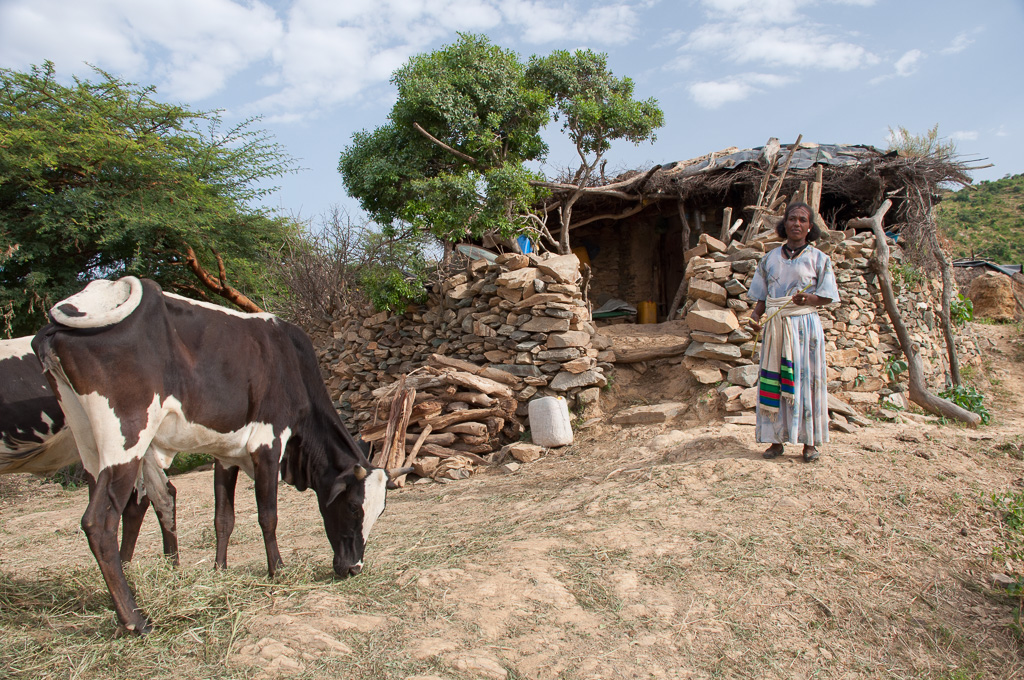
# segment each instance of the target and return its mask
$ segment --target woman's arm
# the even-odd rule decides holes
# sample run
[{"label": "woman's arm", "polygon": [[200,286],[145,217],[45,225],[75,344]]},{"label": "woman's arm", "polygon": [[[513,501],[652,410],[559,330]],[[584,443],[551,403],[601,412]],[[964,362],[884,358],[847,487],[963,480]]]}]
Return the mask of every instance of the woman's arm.
[{"label": "woman's arm", "polygon": [[809,293],[798,293],[793,296],[794,303],[798,305],[807,305],[816,307],[829,304],[832,299]]}]

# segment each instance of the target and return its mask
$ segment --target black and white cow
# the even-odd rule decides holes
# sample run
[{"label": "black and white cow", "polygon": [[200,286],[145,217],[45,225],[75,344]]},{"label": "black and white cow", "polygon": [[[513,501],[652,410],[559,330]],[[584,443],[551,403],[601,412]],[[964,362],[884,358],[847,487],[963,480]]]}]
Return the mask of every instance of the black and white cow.
[{"label": "black and white cow", "polygon": [[360,572],[369,531],[385,507],[385,487],[393,487],[385,470],[372,467],[332,406],[310,340],[300,329],[269,314],[247,314],[165,293],[152,281],[128,277],[115,281],[94,281],[83,291],[51,308],[51,322],[36,335],[33,345],[48,374],[79,445],[83,464],[96,480],[82,524],[111,593],[120,622],[130,631],[148,633],[151,624],[137,606],[118,562],[114,537],[116,518],[138,479],[141,461],[148,455],[168,467],[176,452],[210,453],[215,459],[215,521],[218,567],[225,568],[228,539],[234,524],[234,492],[239,468],[255,480],[255,493],[270,575],[282,564],[276,537],[278,480],[283,480],[301,490],[314,489],[334,556],[333,569],[340,578]]},{"label": "black and white cow", "polygon": [[67,466],[78,462],[79,456],[72,433],[64,427],[64,415],[45,378],[41,364],[31,348],[32,336],[0,341],[0,474],[25,472],[47,477]]},{"label": "black and white cow", "polygon": [[[80,460],[72,431],[65,426],[64,414],[44,375],[42,366],[31,348],[32,336],[0,341],[0,474],[17,473],[30,473],[40,476],[48,476]],[[122,538],[119,553],[121,561],[131,561],[137,540],[150,501],[144,486],[133,493],[122,514]],[[146,486],[170,497],[172,506],[169,514],[161,518],[165,554],[177,563],[177,543],[174,525],[173,502],[175,490],[159,467],[147,465]]]}]

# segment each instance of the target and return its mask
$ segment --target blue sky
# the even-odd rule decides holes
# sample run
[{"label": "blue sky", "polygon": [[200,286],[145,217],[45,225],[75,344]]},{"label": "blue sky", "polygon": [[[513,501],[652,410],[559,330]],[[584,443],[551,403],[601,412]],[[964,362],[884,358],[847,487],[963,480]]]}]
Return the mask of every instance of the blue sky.
[{"label": "blue sky", "polygon": [[[0,0],[0,66],[22,70],[51,59],[62,79],[90,75],[89,62],[134,82],[156,85],[158,97],[200,109],[222,109],[227,123],[255,115],[304,169],[285,178],[268,204],[289,214],[314,220],[336,205],[359,217],[358,205],[347,196],[336,169],[339,154],[354,132],[383,124],[395,98],[389,75],[411,56],[455,41],[457,32],[486,33],[494,43],[527,57],[560,49],[587,48],[607,53],[613,73],[634,78],[638,98],[656,97],[667,119],[654,144],[618,143],[609,154],[609,171],[686,159],[731,146],[758,147],[774,136],[786,144],[798,136],[819,143],[860,143],[886,147],[889,126],[922,133],[938,123],[940,135],[956,142],[960,154],[995,166],[974,172],[975,182],[1024,172],[1024,0],[647,0],[572,1],[568,0],[247,0]],[[574,152],[554,128],[547,136],[552,148],[545,170],[550,176],[575,162]]]}]

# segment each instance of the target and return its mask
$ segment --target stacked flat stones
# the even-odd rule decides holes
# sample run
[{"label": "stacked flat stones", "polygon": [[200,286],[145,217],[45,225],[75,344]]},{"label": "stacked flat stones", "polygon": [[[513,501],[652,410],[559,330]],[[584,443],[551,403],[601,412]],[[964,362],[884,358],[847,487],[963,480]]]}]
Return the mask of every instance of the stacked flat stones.
[{"label": "stacked flat stones", "polygon": [[600,387],[608,383],[603,370],[609,365],[599,363],[591,339],[594,329],[580,290],[579,260],[575,255],[549,256],[503,254],[492,263],[482,259],[469,262],[464,270],[436,285],[426,304],[402,314],[376,313],[366,306],[349,305],[329,329],[333,341],[321,350],[321,362],[328,375],[328,387],[343,418],[352,428],[372,417],[375,398],[372,392],[421,366],[435,353],[502,370],[521,379],[522,385],[515,396],[519,404],[517,415],[526,416],[528,400],[538,396],[557,395],[571,399],[570,403],[584,405],[597,401]]},{"label": "stacked flat stones", "polygon": [[[729,245],[703,234],[698,246],[685,253],[688,300],[682,311],[693,340],[682,361],[699,383],[716,384],[724,399],[728,422],[751,423],[756,399],[757,368],[752,358],[754,336],[740,323],[752,311],[753,302],[746,294],[761,256],[782,242],[774,240],[754,242],[745,247],[735,243]],[[900,357],[899,343],[888,320],[875,276],[868,264],[874,253],[875,239],[870,233],[836,232],[827,232],[815,245],[832,257],[842,302],[819,309],[826,340],[828,390],[851,404],[873,404],[904,388],[885,374],[886,360]],[[897,275],[893,285],[904,322],[919,348],[928,383],[943,386],[945,346],[934,308],[940,303],[941,283],[925,278],[910,285]],[[979,350],[971,339],[959,337],[961,361],[980,366]],[[837,409],[832,412],[836,429],[845,429],[847,418]],[[901,259],[901,252],[890,244],[894,264]]]}]

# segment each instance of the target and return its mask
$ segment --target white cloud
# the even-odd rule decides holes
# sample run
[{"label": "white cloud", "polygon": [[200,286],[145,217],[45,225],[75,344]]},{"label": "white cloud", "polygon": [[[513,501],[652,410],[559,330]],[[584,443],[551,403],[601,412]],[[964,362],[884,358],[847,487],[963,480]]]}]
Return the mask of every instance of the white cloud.
[{"label": "white cloud", "polygon": [[903,54],[894,64],[894,72],[871,79],[869,82],[872,86],[897,77],[908,77],[917,72],[920,62],[927,56],[920,50],[916,49],[912,49]]},{"label": "white cloud", "polygon": [[715,109],[727,104],[741,101],[756,93],[764,92],[766,88],[776,88],[792,82],[792,78],[772,74],[760,73],[744,73],[716,81],[705,81],[692,84],[688,89],[695,102],[703,108]]},{"label": "white cloud", "polygon": [[976,141],[979,137],[979,132],[972,130],[970,131],[956,131],[951,134],[950,138],[955,141]]},{"label": "white cloud", "polygon": [[441,40],[454,41],[454,32],[489,32],[500,26],[530,44],[564,44],[566,40],[595,47],[629,42],[637,31],[639,11],[658,0],[611,0],[582,7],[562,0],[289,0],[275,11],[266,0],[178,0],[158,3],[129,0],[4,0],[0,7],[0,66],[22,69],[50,58],[62,73],[86,73],[83,62],[89,62],[132,80],[156,84],[161,95],[197,103],[225,89],[232,78],[253,67],[261,69],[253,82],[272,92],[247,106],[286,121],[291,113],[308,113],[359,97],[370,88],[385,84],[393,71],[417,53],[436,48]]},{"label": "white cloud", "polygon": [[896,76],[906,77],[916,72],[920,61],[924,57],[924,53],[916,48],[905,53],[895,62]]},{"label": "white cloud", "polygon": [[865,49],[851,43],[839,41],[832,36],[822,33],[816,33],[802,26],[795,26],[766,32],[762,28],[754,26],[741,26],[724,24],[706,24],[692,32],[685,49],[696,53],[718,52],[737,63],[758,63],[775,67],[812,68],[848,70],[876,62],[877,58]]},{"label": "white cloud", "polygon": [[940,53],[948,55],[957,54],[967,49],[970,45],[974,43],[974,39],[969,35],[972,33],[979,33],[977,29],[969,33],[967,32],[958,34],[953,40],[948,47],[944,48]]},{"label": "white cloud", "polygon": [[853,5],[863,7],[870,7],[878,0],[815,0],[702,0],[702,4],[713,18],[724,20],[730,23],[738,23],[758,26],[791,24],[803,21],[802,8],[825,4]]},{"label": "white cloud", "polygon": [[505,19],[522,31],[522,38],[526,43],[539,44],[570,41],[603,44],[621,44],[629,41],[634,37],[638,23],[637,8],[643,3],[629,2],[614,2],[588,7],[585,11],[576,3],[560,3],[543,0],[498,0],[497,5]]},{"label": "white cloud", "polygon": [[60,71],[83,72],[82,63],[86,61],[131,79],[155,80],[164,94],[183,99],[202,99],[220,90],[228,78],[268,55],[270,47],[282,33],[281,23],[267,5],[257,1],[244,6],[230,0],[177,0],[172,3],[143,3],[130,0],[97,0],[75,3],[58,0],[11,0],[0,12],[0,64],[18,69],[48,59],[54,61]]},{"label": "white cloud", "polygon": [[694,60],[691,56],[685,55],[680,55],[662,65],[662,70],[672,72],[690,71],[694,65]]}]

